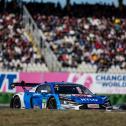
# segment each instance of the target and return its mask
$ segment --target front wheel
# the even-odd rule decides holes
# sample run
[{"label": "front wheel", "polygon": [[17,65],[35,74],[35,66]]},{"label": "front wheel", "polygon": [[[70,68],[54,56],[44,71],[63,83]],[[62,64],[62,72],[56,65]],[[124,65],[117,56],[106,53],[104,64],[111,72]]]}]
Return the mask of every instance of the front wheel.
[{"label": "front wheel", "polygon": [[47,103],[47,109],[57,109],[57,106],[56,101],[53,97],[49,99]]},{"label": "front wheel", "polygon": [[111,102],[108,100],[105,104],[101,105],[99,105],[100,107],[100,109],[107,109],[111,110],[112,108]]}]

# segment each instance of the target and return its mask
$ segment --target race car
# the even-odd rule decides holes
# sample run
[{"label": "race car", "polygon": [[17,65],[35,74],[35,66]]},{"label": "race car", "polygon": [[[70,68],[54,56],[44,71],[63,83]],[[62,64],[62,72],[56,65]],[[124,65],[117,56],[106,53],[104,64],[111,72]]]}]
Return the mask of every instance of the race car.
[{"label": "race car", "polygon": [[22,92],[15,93],[11,100],[10,107],[12,108],[31,109],[35,108],[44,109],[56,109],[60,110],[69,109],[79,110],[86,109],[111,109],[111,104],[109,98],[106,96],[99,96],[95,94],[92,93],[89,89],[82,85],[78,84],[71,83],[65,82],[53,82],[35,83],[26,83],[23,81],[19,83],[14,83],[10,86],[13,88],[16,86],[18,86],[22,87],[24,91]]}]

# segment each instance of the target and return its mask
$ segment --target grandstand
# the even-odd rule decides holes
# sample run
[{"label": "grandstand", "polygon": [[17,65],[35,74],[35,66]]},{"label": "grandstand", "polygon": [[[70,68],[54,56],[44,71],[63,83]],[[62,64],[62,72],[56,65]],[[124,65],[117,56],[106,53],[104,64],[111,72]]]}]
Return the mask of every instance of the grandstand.
[{"label": "grandstand", "polygon": [[[1,14],[0,23],[0,30],[1,28],[0,37],[1,41],[0,46],[0,66],[1,71],[9,71],[7,70],[14,71],[26,71],[30,69],[30,66],[31,64],[36,67],[44,62],[43,59],[43,57],[41,55],[37,54],[37,49],[33,47],[31,41],[32,41],[25,31],[23,26],[22,25],[21,17],[18,15],[13,14],[15,13],[6,13],[8,12]],[[38,68],[37,68],[38,70],[40,69]]]},{"label": "grandstand", "polygon": [[[0,67],[1,71],[52,71],[64,71],[75,72],[94,73],[98,72],[119,73],[126,73],[126,50],[125,52],[126,44],[126,8],[124,5],[120,5],[120,7],[115,7],[114,5],[98,4],[94,5],[84,4],[81,5],[77,4],[69,5],[69,1],[63,9],[58,3],[56,7],[53,3],[31,3],[26,3],[24,2],[22,6],[18,4],[15,5],[12,1],[6,4],[6,13],[3,11],[0,15],[0,42]],[[20,6],[19,12],[15,11],[15,9]],[[16,7],[10,10],[10,5]],[[2,11],[2,7],[0,10]]]}]

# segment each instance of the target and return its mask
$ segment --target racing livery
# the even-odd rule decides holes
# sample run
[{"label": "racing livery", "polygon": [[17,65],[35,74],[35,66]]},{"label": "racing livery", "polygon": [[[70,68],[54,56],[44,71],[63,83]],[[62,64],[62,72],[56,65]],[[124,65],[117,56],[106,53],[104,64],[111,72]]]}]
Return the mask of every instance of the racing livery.
[{"label": "racing livery", "polygon": [[14,83],[11,85],[13,89],[15,86],[19,86],[22,87],[24,91],[22,92],[15,93],[12,99],[11,100],[10,107],[13,108],[29,109],[36,108],[45,109],[43,108],[50,109],[59,109],[57,110],[72,109],[78,110],[85,109],[109,109],[111,108],[111,104],[109,98],[106,96],[99,96],[94,94],[88,89],[84,86],[79,84],[75,84],[66,82],[53,82],[35,83],[26,83],[23,81],[19,83]]}]

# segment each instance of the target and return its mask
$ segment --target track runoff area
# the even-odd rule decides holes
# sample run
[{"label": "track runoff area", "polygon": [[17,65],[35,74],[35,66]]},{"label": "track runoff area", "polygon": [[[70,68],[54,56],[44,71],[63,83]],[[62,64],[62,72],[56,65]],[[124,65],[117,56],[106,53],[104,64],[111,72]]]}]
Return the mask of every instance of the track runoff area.
[{"label": "track runoff area", "polygon": [[102,126],[125,126],[126,120],[125,121],[126,113],[126,112],[108,111],[84,110],[78,110],[80,111],[74,110],[66,110],[62,111],[58,110],[45,110],[47,109],[39,110],[25,110],[9,109],[5,108],[7,109],[0,109],[0,126],[22,126],[34,126],[32,125],[39,126]]}]

